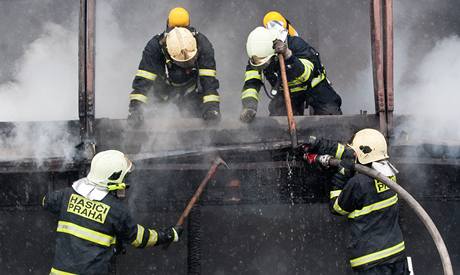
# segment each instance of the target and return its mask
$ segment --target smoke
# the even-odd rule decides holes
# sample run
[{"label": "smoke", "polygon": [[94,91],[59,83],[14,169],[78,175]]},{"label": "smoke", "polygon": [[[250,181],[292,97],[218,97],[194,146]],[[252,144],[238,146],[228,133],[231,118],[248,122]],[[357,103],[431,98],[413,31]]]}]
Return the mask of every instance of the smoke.
[{"label": "smoke", "polygon": [[[458,91],[460,80],[460,59],[458,55],[460,48],[460,41],[458,28],[454,27],[459,25],[458,19],[453,19],[448,16],[452,11],[458,10],[459,6],[450,1],[443,1],[437,2],[424,1],[423,5],[412,3],[398,3],[395,7],[396,18],[395,27],[395,113],[400,114],[410,115],[411,119],[398,127],[397,131],[405,131],[412,140],[430,141],[430,143],[460,142],[460,131],[457,120],[460,115],[460,110],[456,105],[460,97]],[[408,11],[418,11],[409,13]]]},{"label": "smoke", "polygon": [[68,126],[66,122],[48,122],[39,124],[19,123],[15,124],[15,126],[4,138],[0,139],[0,146],[2,153],[0,157],[0,161],[7,161],[21,159],[32,159],[39,164],[47,158],[61,158],[66,162],[70,162],[74,156],[75,150],[75,146],[78,142],[78,136],[68,131]]},{"label": "smoke", "polygon": [[76,77],[78,70],[77,37],[73,31],[66,29],[62,26],[51,22],[46,22],[43,27],[43,34],[29,45],[14,69],[14,80],[0,85],[0,101],[3,105],[0,109],[0,121],[41,120],[68,120],[77,118],[77,109],[78,105],[77,96],[78,81]]},{"label": "smoke", "polygon": [[[402,132],[408,141],[417,141],[429,144],[443,145],[444,146],[429,149],[430,154],[459,157],[459,151],[458,146],[460,143],[460,129],[458,126],[458,119],[460,116],[460,110],[457,105],[459,97],[458,93],[460,81],[460,59],[457,54],[460,50],[460,38],[455,35],[443,39],[436,43],[435,47],[421,60],[418,66],[414,68],[414,77],[410,82],[400,84],[399,89],[403,91],[396,101],[398,103],[396,107],[401,113],[405,112],[412,117],[396,129],[397,133]],[[454,147],[449,147],[449,145],[454,145]]]},{"label": "smoke", "polygon": [[[183,6],[190,11],[192,24],[213,43],[215,51],[223,117],[237,120],[237,115],[241,107],[240,96],[246,62],[245,45],[246,36],[258,24],[267,10],[279,10],[288,17],[304,38],[321,53],[321,57],[336,90],[343,97],[343,111],[348,114],[355,114],[362,110],[373,111],[374,107],[370,60],[369,7],[368,1],[347,0],[339,3],[332,0],[318,1],[293,1],[277,3],[228,1],[218,2],[205,0],[197,2],[167,1],[169,2],[140,0],[134,1],[119,0],[115,1],[97,1],[96,20],[96,117],[125,118],[128,110],[128,96],[133,78],[140,60],[143,48],[152,36],[163,31],[167,13],[172,7]],[[78,119],[78,2],[59,2],[60,13],[52,12],[56,3],[47,2],[35,6],[35,12],[21,17],[24,10],[20,5],[2,3],[2,11],[11,11],[11,15],[1,18],[20,27],[21,32],[13,36],[7,31],[8,40],[2,41],[0,49],[8,54],[8,62],[1,65],[2,73],[0,88],[0,121],[57,120]],[[437,121],[436,125],[439,130],[431,133],[441,133],[452,124],[450,118],[459,116],[454,104],[457,95],[456,90],[458,71],[458,61],[455,57],[459,41],[457,34],[460,25],[457,14],[460,5],[453,0],[433,1],[427,0],[419,1],[395,1],[395,89],[397,114],[411,114],[423,120],[427,115]],[[170,124],[179,118],[177,107],[169,106],[161,109],[155,116],[160,117]],[[266,115],[267,98],[263,95],[259,108],[259,115]],[[15,59],[15,65],[10,66],[13,56],[18,56],[19,49],[23,49],[22,56]],[[449,137],[458,137],[458,132],[450,126]],[[69,129],[57,129],[56,136],[60,136]],[[422,124],[413,124],[409,127],[415,129],[424,128]],[[157,143],[152,135],[148,149]],[[177,143],[184,139],[170,139]],[[12,47],[13,43],[22,47]],[[155,128],[159,125],[149,125]]]}]

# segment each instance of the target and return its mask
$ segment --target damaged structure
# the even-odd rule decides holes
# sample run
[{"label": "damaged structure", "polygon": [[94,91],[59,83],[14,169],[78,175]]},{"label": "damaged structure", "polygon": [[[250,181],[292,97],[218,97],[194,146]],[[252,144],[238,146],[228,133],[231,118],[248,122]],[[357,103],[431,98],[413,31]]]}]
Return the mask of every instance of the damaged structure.
[{"label": "damaged structure", "polygon": [[[133,185],[126,200],[139,222],[147,225],[174,224],[215,157],[219,156],[229,164],[229,169],[219,169],[215,178],[211,181],[199,202],[192,210],[182,242],[165,250],[156,248],[141,252],[128,247],[126,254],[118,256],[113,264],[115,274],[349,274],[346,247],[348,233],[346,224],[330,214],[328,208],[328,182],[330,174],[317,172],[290,154],[290,139],[286,117],[263,117],[246,126],[235,119],[223,119],[218,125],[210,126],[197,119],[174,121],[151,119],[141,128],[134,130],[126,126],[126,119],[95,119],[94,50],[94,32],[95,0],[80,0],[79,73],[79,121],[53,122],[0,122],[0,136],[7,140],[15,135],[17,128],[42,128],[49,124],[65,130],[65,138],[77,147],[67,156],[52,156],[38,159],[32,155],[15,155],[14,145],[2,144],[0,166],[0,210],[2,217],[0,221],[1,244],[0,267],[6,274],[46,274],[51,266],[54,250],[55,218],[41,209],[41,197],[47,192],[68,186],[87,172],[89,161],[96,151],[118,149],[128,154],[135,163],[136,169],[131,178]],[[380,129],[388,137],[392,159],[400,171],[398,182],[422,204],[435,222],[449,249],[454,270],[460,269],[460,253],[458,208],[460,195],[460,144],[445,142],[436,144],[412,138],[410,132],[394,131],[413,118],[405,116],[394,116],[393,75],[392,0],[371,0],[371,31],[376,113],[338,116],[308,116],[295,118],[299,143],[309,135],[344,141],[362,128]],[[441,262],[434,244],[427,231],[411,210],[401,202],[401,225],[405,236],[407,255],[412,258],[415,274],[442,274]]]}]

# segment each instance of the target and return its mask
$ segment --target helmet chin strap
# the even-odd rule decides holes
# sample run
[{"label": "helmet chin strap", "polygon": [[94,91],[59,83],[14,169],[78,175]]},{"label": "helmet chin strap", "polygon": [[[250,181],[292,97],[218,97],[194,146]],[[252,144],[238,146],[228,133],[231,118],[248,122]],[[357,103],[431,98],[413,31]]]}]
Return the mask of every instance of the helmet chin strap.
[{"label": "helmet chin strap", "polygon": [[114,191],[127,189],[129,186],[128,184],[122,183],[115,183],[109,182],[107,186],[107,189],[110,191]]}]

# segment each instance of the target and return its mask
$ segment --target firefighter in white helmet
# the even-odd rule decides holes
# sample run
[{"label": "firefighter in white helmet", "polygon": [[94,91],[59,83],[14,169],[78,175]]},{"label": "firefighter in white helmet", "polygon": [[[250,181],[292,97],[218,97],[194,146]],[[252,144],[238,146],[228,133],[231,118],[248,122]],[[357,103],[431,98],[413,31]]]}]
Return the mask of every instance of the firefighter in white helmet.
[{"label": "firefighter in white helmet", "polygon": [[374,275],[382,274],[395,275],[408,275],[409,271],[405,255],[405,245],[402,232],[399,223],[399,206],[397,194],[383,183],[366,175],[353,172],[353,163],[357,162],[375,169],[396,182],[397,169],[390,163],[385,137],[377,130],[368,128],[359,131],[354,135],[350,144],[346,145],[332,141],[320,139],[311,136],[304,145],[305,159],[311,164],[317,159],[313,153],[322,154],[328,154],[342,160],[337,172],[332,178],[330,192],[330,209],[333,214],[346,216],[351,226],[351,242],[349,252],[349,262],[355,274]]},{"label": "firefighter in white helmet", "polygon": [[74,182],[71,187],[51,192],[44,196],[42,203],[44,208],[57,215],[59,219],[58,224],[54,259],[50,274],[109,274],[110,261],[116,252],[114,248],[120,247],[120,243],[126,242],[137,248],[141,248],[174,242],[178,242],[183,228],[171,227],[164,230],[158,230],[150,229],[133,221],[129,211],[122,203],[117,196],[117,192],[123,191],[129,186],[125,183],[127,174],[132,171],[133,165],[123,152],[113,150],[108,150],[96,154],[92,160],[90,171],[87,176]]},{"label": "firefighter in white helmet", "polygon": [[188,12],[183,8],[179,7],[171,10],[168,17],[166,30],[162,33],[154,36],[146,45],[132,86],[133,90],[129,96],[130,99],[128,121],[132,126],[138,126],[143,123],[145,110],[156,108],[147,108],[157,104],[172,103],[177,105],[183,116],[188,117],[201,117],[206,121],[218,121],[220,117],[220,98],[218,93],[219,83],[216,77],[216,65],[213,46],[204,34],[197,32],[190,24],[190,18]]},{"label": "firefighter in white helmet", "polygon": [[[246,47],[249,59],[246,69],[244,82],[241,97],[243,107],[240,117],[243,122],[251,122],[255,117],[259,99],[259,91],[262,86],[271,100],[268,108],[271,116],[286,115],[280,67],[277,54],[282,54],[285,60],[287,78],[294,115],[303,115],[306,107],[312,106],[315,115],[341,115],[341,98],[334,90],[327,79],[325,70],[320,60],[318,52],[301,38],[292,27],[289,32],[283,22],[269,16],[263,20],[266,27],[257,27],[248,36]],[[268,92],[265,86],[265,78],[270,84],[272,92]]]}]

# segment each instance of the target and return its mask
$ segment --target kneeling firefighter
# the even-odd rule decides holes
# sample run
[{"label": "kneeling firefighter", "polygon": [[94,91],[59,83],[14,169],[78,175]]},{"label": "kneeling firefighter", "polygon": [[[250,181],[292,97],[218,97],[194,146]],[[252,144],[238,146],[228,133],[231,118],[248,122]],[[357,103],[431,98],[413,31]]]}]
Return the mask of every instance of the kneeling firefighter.
[{"label": "kneeling firefighter", "polygon": [[178,242],[183,229],[176,227],[170,227],[164,230],[149,229],[133,221],[129,211],[117,197],[117,192],[123,191],[127,186],[125,179],[127,175],[132,169],[132,163],[121,151],[109,150],[96,154],[92,160],[90,171],[86,177],[78,180],[70,187],[47,194],[43,199],[43,207],[53,213],[59,215],[54,259],[50,274],[108,274],[111,260],[115,254],[117,245],[121,242],[128,242],[136,248],[141,248],[174,242]]},{"label": "kneeling firefighter", "polygon": [[166,31],[153,37],[147,44],[144,50],[140,64],[132,85],[133,89],[129,97],[130,99],[128,121],[132,126],[138,126],[143,123],[145,103],[155,104],[169,102],[175,103],[184,116],[201,117],[207,121],[218,120],[220,116],[220,98],[218,93],[219,83],[216,77],[216,65],[213,47],[207,37],[190,26],[190,20],[188,12],[184,9],[179,7],[171,10],[168,17]]},{"label": "kneeling firefighter", "polygon": [[317,155],[311,153],[328,154],[342,160],[338,172],[333,176],[330,194],[330,209],[333,214],[347,216],[351,227],[351,242],[349,246],[350,262],[352,268],[356,274],[392,274],[404,275],[409,274],[408,266],[405,256],[405,245],[399,222],[399,207],[397,194],[383,183],[364,174],[354,173],[352,164],[356,161],[359,163],[373,168],[394,181],[398,172],[394,166],[388,161],[387,144],[385,138],[379,131],[372,129],[363,129],[355,134],[348,146],[336,142],[310,137],[308,142],[304,146],[306,153],[304,157],[311,165],[317,160]]},{"label": "kneeling firefighter", "polygon": [[266,27],[258,27],[249,34],[247,41],[246,48],[249,59],[246,69],[244,84],[241,96],[243,109],[239,118],[245,122],[250,122],[255,118],[259,97],[259,91],[262,86],[266,90],[264,83],[264,78],[268,80],[272,88],[271,93],[266,92],[271,99],[268,110],[271,116],[286,115],[286,111],[283,93],[283,88],[279,63],[277,54],[282,54],[285,60],[286,68],[286,73],[294,115],[303,115],[307,106],[312,106],[315,115],[341,115],[341,98],[334,90],[327,79],[325,70],[320,60],[318,52],[300,37],[292,26],[288,25],[288,21],[277,12],[269,12],[262,21]]}]

